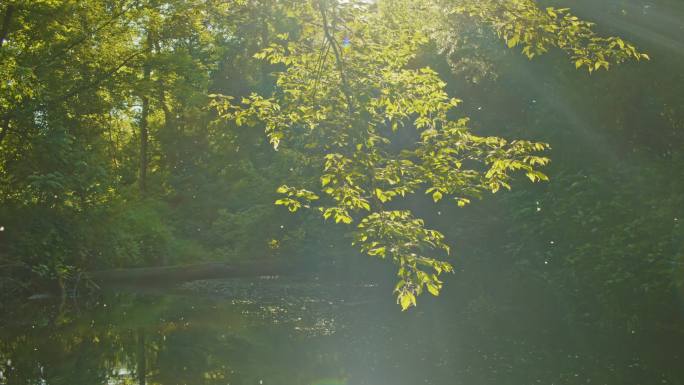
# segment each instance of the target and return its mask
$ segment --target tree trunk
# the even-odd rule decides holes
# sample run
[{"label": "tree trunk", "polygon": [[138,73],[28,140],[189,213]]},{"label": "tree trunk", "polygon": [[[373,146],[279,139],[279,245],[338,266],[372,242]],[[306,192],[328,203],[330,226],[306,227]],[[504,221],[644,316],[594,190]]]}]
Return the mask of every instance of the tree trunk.
[{"label": "tree trunk", "polygon": [[9,4],[6,8],[4,13],[3,22],[0,31],[0,49],[3,47],[4,43],[8,36],[13,14],[15,9],[13,5]]},{"label": "tree trunk", "polygon": [[[13,14],[15,9],[14,5],[10,4],[6,7],[4,14],[2,24],[0,28],[0,50],[1,50],[8,35]],[[0,126],[0,144],[3,140],[7,134],[9,130],[9,121],[10,119],[9,112],[7,112],[2,120],[2,124]]]},{"label": "tree trunk", "polygon": [[147,361],[146,359],[145,342],[145,331],[141,327],[138,331],[138,343],[137,360],[138,362],[137,369],[138,385],[146,385],[146,373],[147,369],[146,365]]},{"label": "tree trunk", "polygon": [[2,143],[9,130],[10,117],[8,113],[10,112],[6,113],[4,119],[3,117],[2,123],[0,126],[0,144]]},{"label": "tree trunk", "polygon": [[147,53],[143,67],[143,85],[145,89],[142,92],[142,107],[140,123],[140,172],[139,187],[142,194],[145,195],[147,188],[147,173],[149,160],[148,159],[148,143],[149,139],[148,120],[150,103],[147,87],[148,89],[151,73],[151,69],[150,58],[152,50],[152,41],[151,32],[147,31],[147,36],[146,49]]}]

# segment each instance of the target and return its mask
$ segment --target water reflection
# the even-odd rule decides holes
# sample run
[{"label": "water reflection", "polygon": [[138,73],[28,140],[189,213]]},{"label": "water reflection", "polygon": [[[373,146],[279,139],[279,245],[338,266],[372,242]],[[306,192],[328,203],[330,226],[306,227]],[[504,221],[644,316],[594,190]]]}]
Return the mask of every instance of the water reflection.
[{"label": "water reflection", "polygon": [[2,316],[3,328],[0,337],[0,384],[62,384],[66,385],[115,384],[149,384],[170,385],[191,384],[330,385],[353,384],[527,384],[542,383],[581,384],[592,383],[631,384],[645,378],[671,383],[667,376],[648,367],[633,353],[622,354],[612,346],[598,347],[595,340],[583,348],[587,336],[570,331],[564,334],[538,327],[535,332],[503,316],[512,314],[510,309],[492,305],[488,297],[482,296],[457,312],[442,303],[435,307],[426,302],[417,312],[401,313],[387,297],[385,290],[371,285],[341,286],[306,283],[215,281],[196,283],[162,293],[125,292],[105,295],[90,302],[60,306],[59,301],[29,302]]}]

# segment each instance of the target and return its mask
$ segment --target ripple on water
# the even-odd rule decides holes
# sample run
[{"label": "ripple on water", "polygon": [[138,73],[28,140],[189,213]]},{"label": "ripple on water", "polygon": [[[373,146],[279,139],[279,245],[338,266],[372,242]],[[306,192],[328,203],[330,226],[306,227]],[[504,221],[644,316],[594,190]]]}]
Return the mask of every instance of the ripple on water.
[{"label": "ripple on water", "polygon": [[193,281],[183,284],[180,289],[180,293],[225,298],[233,305],[243,307],[241,314],[252,317],[271,324],[277,324],[291,329],[302,335],[311,336],[327,336],[335,334],[341,329],[333,315],[339,316],[341,309],[373,301],[379,291],[377,284],[370,283],[350,284],[324,284],[308,281],[298,281],[276,277],[266,277],[262,279],[232,279]]}]

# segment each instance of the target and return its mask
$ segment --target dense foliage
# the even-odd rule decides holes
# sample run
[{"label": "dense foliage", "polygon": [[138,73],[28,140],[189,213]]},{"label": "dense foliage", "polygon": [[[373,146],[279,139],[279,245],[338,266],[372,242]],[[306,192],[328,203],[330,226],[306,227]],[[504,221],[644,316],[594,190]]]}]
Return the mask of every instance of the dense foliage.
[{"label": "dense foliage", "polygon": [[[442,218],[467,218],[480,210],[505,230],[489,235],[504,250],[511,273],[539,277],[578,305],[567,317],[586,320],[584,308],[599,305],[606,313],[595,318],[608,324],[634,321],[623,305],[637,292],[634,308],[649,303],[652,326],[675,317],[669,306],[681,284],[682,249],[681,174],[671,170],[681,163],[681,95],[662,95],[647,104],[660,122],[640,121],[666,128],[650,135],[629,115],[631,99],[648,80],[631,64],[614,72],[613,64],[650,59],[625,38],[609,36],[564,8],[542,7],[532,0],[498,1],[445,0],[356,2],[316,1],[121,0],[85,1],[11,1],[0,9],[0,249],[4,293],[26,293],[50,281],[67,287],[81,272],[111,267],[150,266],[205,260],[288,258],[304,270],[330,255],[347,254],[352,241],[362,253],[390,260],[398,266],[396,293],[403,309],[416,304],[416,296],[425,290],[437,296],[443,286],[441,273],[460,269],[448,255],[451,249],[478,255],[462,235],[479,236]],[[478,112],[492,100],[517,97],[504,81],[517,57],[534,58],[555,48],[561,55],[519,65],[555,71],[569,78],[561,85],[571,90],[577,78],[592,84],[577,93],[600,96],[586,104],[601,137],[622,143],[609,161],[636,156],[650,166],[630,165],[615,172],[599,170],[581,150],[591,139],[578,140],[572,130],[546,130],[552,125],[563,127],[576,116],[560,116],[550,108],[522,114],[507,102],[488,117]],[[517,180],[546,181],[549,174],[552,182],[533,189],[520,183],[520,192],[451,212],[444,200],[459,208],[486,194],[518,185]],[[312,207],[313,213],[291,216],[280,205],[292,212]],[[320,228],[320,216],[340,227]],[[550,251],[535,247],[541,241],[557,245]],[[539,263],[550,263],[553,269],[538,270]],[[651,192],[643,186],[670,186]],[[511,56],[517,46],[524,55]],[[432,207],[421,199],[427,193]],[[632,127],[628,133],[614,127]]]}]

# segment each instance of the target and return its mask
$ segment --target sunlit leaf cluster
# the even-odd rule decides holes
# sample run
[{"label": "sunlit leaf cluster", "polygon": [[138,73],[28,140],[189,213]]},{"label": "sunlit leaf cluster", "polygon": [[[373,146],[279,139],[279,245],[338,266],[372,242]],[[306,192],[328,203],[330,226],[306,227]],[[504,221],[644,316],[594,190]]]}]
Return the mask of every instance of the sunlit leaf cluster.
[{"label": "sunlit leaf cluster", "polygon": [[539,154],[548,148],[547,144],[475,135],[468,127],[468,118],[456,119],[459,100],[448,95],[439,74],[427,67],[414,68],[410,62],[428,39],[419,26],[409,23],[413,16],[406,7],[385,8],[356,3],[331,5],[325,2],[313,2],[301,19],[311,21],[302,27],[301,36],[280,36],[280,40],[261,51],[257,56],[284,68],[276,73],[278,89],[271,95],[265,96],[254,94],[235,103],[230,97],[215,97],[214,104],[220,114],[240,126],[261,126],[275,149],[285,144],[309,155],[320,176],[303,190],[285,186],[278,191],[284,196],[276,202],[294,212],[302,207],[309,207],[314,198],[323,217],[344,224],[356,224],[356,242],[364,253],[389,259],[398,266],[399,285],[396,290],[398,301],[404,309],[415,304],[415,297],[426,289],[436,296],[443,284],[437,277],[440,273],[453,271],[452,266],[435,255],[436,250],[449,251],[443,235],[435,230],[426,229],[422,220],[414,218],[408,210],[388,210],[386,206],[401,206],[402,199],[417,193],[429,194],[435,202],[449,198],[458,206],[463,206],[486,192],[496,192],[502,188],[510,189],[511,176],[520,171],[534,182],[548,179],[538,169],[549,161]]},{"label": "sunlit leaf cluster", "polygon": [[490,26],[506,43],[509,48],[522,47],[522,52],[530,58],[543,54],[554,48],[559,48],[568,54],[577,68],[586,68],[590,73],[602,68],[607,70],[613,64],[618,64],[628,60],[650,59],[647,54],[639,52],[634,45],[618,37],[606,37],[598,35],[593,29],[593,23],[583,20],[572,14],[568,8],[540,7],[534,0],[515,0],[509,1],[487,0],[456,0],[452,12],[470,16]]}]

